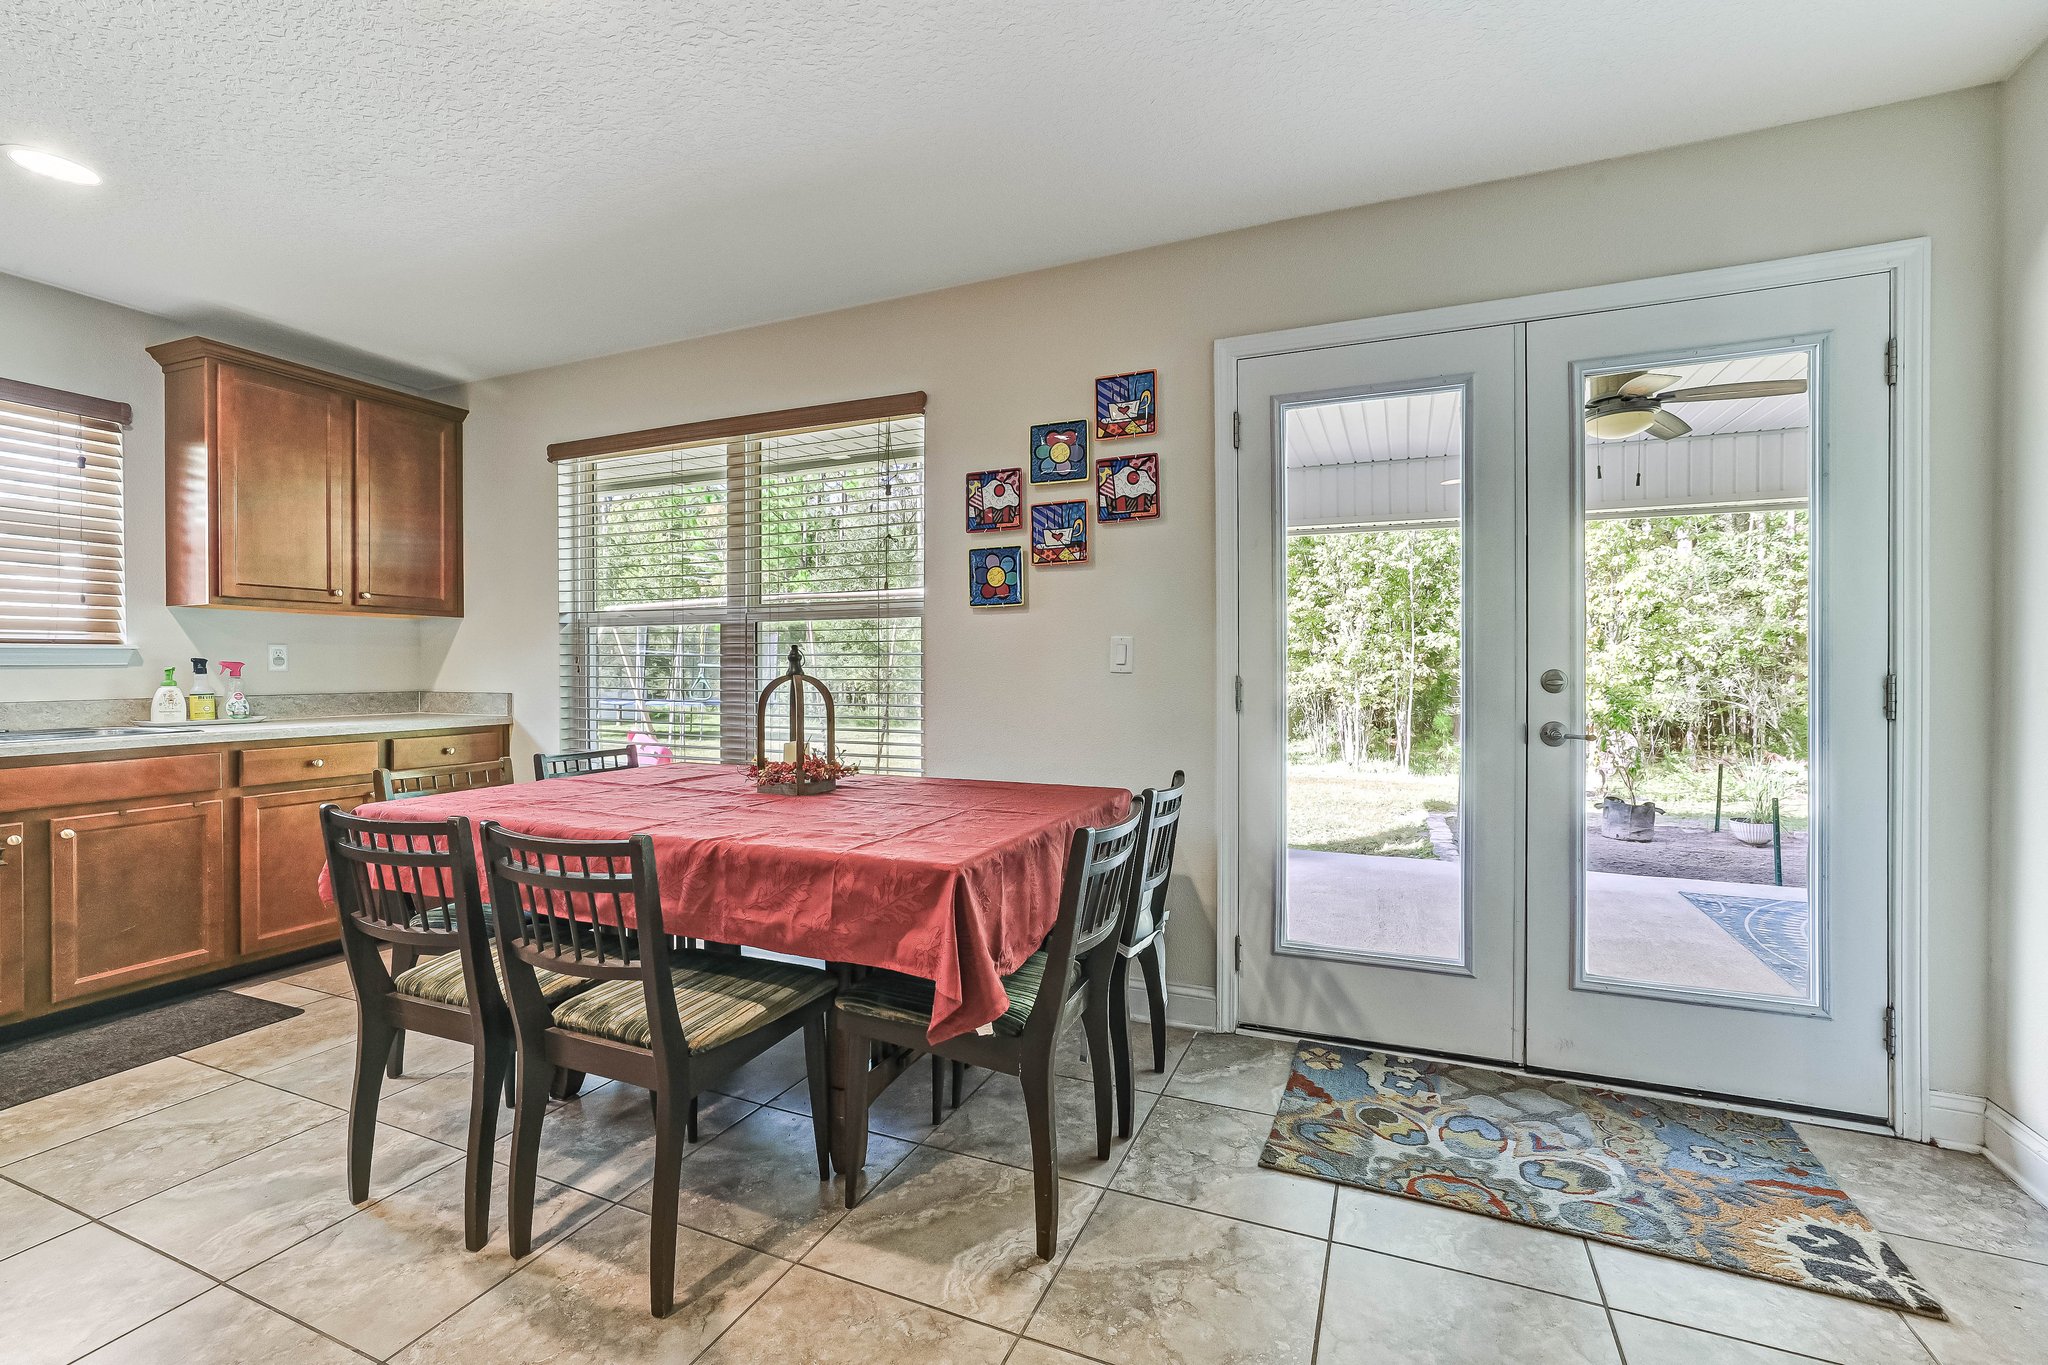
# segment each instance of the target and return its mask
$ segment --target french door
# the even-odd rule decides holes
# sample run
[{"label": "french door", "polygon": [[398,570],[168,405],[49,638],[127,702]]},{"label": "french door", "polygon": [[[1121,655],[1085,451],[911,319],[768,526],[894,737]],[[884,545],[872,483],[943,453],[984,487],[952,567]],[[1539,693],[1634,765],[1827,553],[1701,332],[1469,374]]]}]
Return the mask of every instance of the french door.
[{"label": "french door", "polygon": [[1239,1018],[1244,1023],[1593,1077],[1870,1117],[1889,1115],[1890,547],[1889,276],[1866,276],[1249,359],[1238,364],[1240,451]]}]

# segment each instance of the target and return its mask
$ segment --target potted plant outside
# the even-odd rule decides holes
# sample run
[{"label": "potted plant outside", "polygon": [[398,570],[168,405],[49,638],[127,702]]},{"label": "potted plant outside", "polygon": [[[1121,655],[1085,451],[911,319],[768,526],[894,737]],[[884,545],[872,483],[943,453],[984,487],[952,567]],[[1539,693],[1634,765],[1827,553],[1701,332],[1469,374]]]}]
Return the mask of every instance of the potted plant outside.
[{"label": "potted plant outside", "polygon": [[[1645,769],[1645,758],[1640,744],[1632,734],[1622,732],[1611,735],[1602,741],[1596,757],[1596,766],[1602,781],[1601,835],[1606,838],[1626,842],[1652,842],[1658,808],[1653,801],[1637,801],[1636,787]],[[1625,794],[1619,798],[1607,789],[1617,781]]]},{"label": "potted plant outside", "polygon": [[1749,846],[1764,847],[1772,844],[1777,820],[1777,798],[1769,786],[1761,786],[1753,792],[1741,814],[1730,817],[1728,828],[1735,839]]}]

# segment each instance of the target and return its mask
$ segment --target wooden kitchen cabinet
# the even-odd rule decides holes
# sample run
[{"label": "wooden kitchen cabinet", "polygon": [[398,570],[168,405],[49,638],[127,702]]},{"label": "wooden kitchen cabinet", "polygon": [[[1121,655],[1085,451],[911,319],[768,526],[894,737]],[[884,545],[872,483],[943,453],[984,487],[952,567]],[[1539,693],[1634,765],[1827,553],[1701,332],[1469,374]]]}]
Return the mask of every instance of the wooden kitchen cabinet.
[{"label": "wooden kitchen cabinet", "polygon": [[26,976],[27,942],[25,865],[27,856],[25,843],[26,825],[17,823],[0,823],[0,1020],[20,1013],[27,1007]]},{"label": "wooden kitchen cabinet", "polygon": [[459,615],[462,608],[461,409],[195,336],[149,348],[165,371],[168,603],[175,606],[219,606],[370,615]]},{"label": "wooden kitchen cabinet", "polygon": [[215,799],[62,815],[49,820],[50,904],[50,996],[53,1003],[224,964],[230,956],[224,802]]},{"label": "wooden kitchen cabinet", "polygon": [[351,811],[375,794],[367,783],[243,796],[240,801],[239,951],[245,955],[282,951],[339,939],[336,910],[318,894],[318,881],[325,859],[319,816],[320,805],[331,802]]}]

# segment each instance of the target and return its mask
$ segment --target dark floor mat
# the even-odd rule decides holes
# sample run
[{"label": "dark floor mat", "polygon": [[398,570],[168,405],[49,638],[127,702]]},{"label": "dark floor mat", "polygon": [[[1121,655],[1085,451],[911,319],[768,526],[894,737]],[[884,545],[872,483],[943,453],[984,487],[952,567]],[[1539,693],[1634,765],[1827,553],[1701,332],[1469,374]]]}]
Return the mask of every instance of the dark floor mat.
[{"label": "dark floor mat", "polygon": [[209,992],[7,1044],[0,1042],[0,1110],[165,1058],[302,1014],[298,1008],[228,991]]}]

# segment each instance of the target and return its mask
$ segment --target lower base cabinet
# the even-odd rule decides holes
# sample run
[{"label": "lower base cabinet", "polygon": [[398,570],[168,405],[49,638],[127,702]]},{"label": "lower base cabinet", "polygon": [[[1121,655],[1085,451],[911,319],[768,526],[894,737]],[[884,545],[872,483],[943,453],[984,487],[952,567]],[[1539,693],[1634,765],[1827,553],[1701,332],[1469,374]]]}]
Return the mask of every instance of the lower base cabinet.
[{"label": "lower base cabinet", "polygon": [[17,1014],[26,1008],[26,853],[25,843],[26,825],[17,823],[0,823],[0,1020]]},{"label": "lower base cabinet", "polygon": [[219,799],[72,814],[49,821],[51,1000],[56,1002],[225,964],[231,956],[224,802]]},{"label": "lower base cabinet", "polygon": [[373,798],[367,783],[246,796],[240,798],[240,949],[243,954],[278,952],[338,939],[337,911],[318,894],[318,881],[325,859],[319,816],[320,807],[329,802],[350,810]]}]

